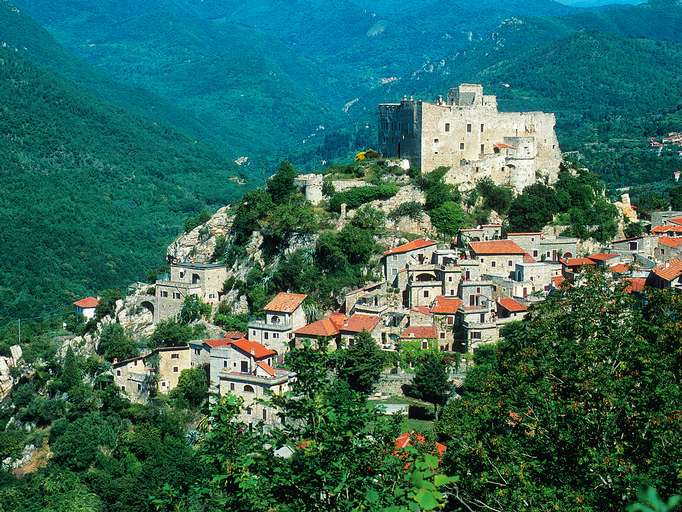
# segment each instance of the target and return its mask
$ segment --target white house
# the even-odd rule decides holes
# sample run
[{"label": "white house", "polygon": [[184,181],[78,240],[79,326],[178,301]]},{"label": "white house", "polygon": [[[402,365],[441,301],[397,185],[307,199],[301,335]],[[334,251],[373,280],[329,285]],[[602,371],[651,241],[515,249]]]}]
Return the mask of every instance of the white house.
[{"label": "white house", "polygon": [[99,299],[94,297],[87,297],[73,303],[76,313],[81,315],[88,320],[94,318],[96,308],[99,303]]}]

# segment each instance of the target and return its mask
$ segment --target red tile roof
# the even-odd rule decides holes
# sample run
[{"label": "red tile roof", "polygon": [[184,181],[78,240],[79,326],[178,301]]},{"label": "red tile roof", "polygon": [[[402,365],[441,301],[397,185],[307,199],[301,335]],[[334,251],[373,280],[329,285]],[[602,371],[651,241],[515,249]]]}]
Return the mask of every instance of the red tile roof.
[{"label": "red tile roof", "polygon": [[507,233],[507,236],[531,236],[542,235],[542,232],[514,232],[510,233]]},{"label": "red tile roof", "polygon": [[677,225],[682,225],[682,216],[678,217],[676,217],[669,219],[669,223],[670,222]]},{"label": "red tile roof", "polygon": [[224,338],[232,340],[238,340],[246,337],[246,334],[242,332],[238,331],[229,331],[225,333]]},{"label": "red tile roof", "polygon": [[268,374],[273,377],[276,377],[276,371],[269,365],[261,361],[257,361],[259,362],[256,362],[256,365],[262,369]]},{"label": "red tile roof", "polygon": [[460,299],[455,297],[437,296],[431,309],[431,312],[435,314],[455,314],[464,302]]},{"label": "red tile roof", "polygon": [[671,233],[669,232],[678,233],[682,233],[682,225],[665,225],[661,226],[657,226],[653,228],[652,229],[652,233],[656,234],[663,233]]},{"label": "red tile roof", "polygon": [[427,306],[418,306],[412,308],[412,311],[420,313],[425,315],[429,315],[432,313],[431,309]]},{"label": "red tile roof", "polygon": [[644,290],[646,283],[646,278],[626,278],[625,281],[630,282],[626,289],[626,293],[641,292]]},{"label": "red tile roof", "polygon": [[509,149],[514,147],[510,145],[505,143],[496,143],[498,144],[494,144],[494,148],[501,149]]},{"label": "red tile roof", "polygon": [[469,246],[473,252],[479,255],[505,255],[509,254],[518,255],[523,255],[527,252],[511,240],[492,240],[494,241],[473,242],[469,242]]},{"label": "red tile roof", "polygon": [[348,317],[344,314],[339,312],[334,312],[329,316],[329,320],[339,329],[343,326]]},{"label": "red tile roof", "polygon": [[401,334],[401,338],[428,339],[436,339],[438,335],[437,330],[435,326],[412,326],[405,329],[405,331]]},{"label": "red tile roof", "polygon": [[563,265],[570,267],[577,267],[589,265],[596,265],[595,261],[588,258],[579,257],[577,258],[571,258],[560,260]]},{"label": "red tile roof", "polygon": [[674,259],[664,264],[656,267],[651,271],[659,277],[667,281],[671,281],[681,276],[682,274],[682,260],[678,259]]},{"label": "red tile roof", "polygon": [[[399,436],[395,441],[395,447],[396,451],[401,450],[413,445],[412,441],[413,439],[419,444],[423,444],[426,442],[426,438],[421,434],[412,432],[414,433],[404,433]],[[441,456],[446,452],[446,447],[443,443],[436,442],[435,445],[439,456]]]},{"label": "red tile roof", "polygon": [[264,311],[272,311],[286,313],[293,313],[303,302],[306,299],[307,295],[303,294],[299,294],[280,292],[264,307]]},{"label": "red tile roof", "polygon": [[379,323],[381,319],[380,317],[373,315],[355,314],[345,320],[340,330],[342,332],[355,333],[359,333],[363,331],[371,332]]},{"label": "red tile roof", "polygon": [[437,244],[437,242],[425,239],[418,239],[396,247],[389,250],[384,253],[384,256],[395,254],[400,254],[432,246]]},{"label": "red tile roof", "polygon": [[204,344],[209,346],[211,348],[215,348],[227,346],[233,343],[235,340],[230,339],[226,338],[221,338],[223,339],[210,339],[204,340]]},{"label": "red tile roof", "polygon": [[99,299],[92,297],[87,297],[73,303],[74,306],[84,309],[96,308],[99,303]]},{"label": "red tile roof", "polygon": [[609,268],[608,270],[614,273],[625,273],[629,271],[630,270],[630,266],[628,264],[622,263],[621,264],[617,264],[610,267]]},{"label": "red tile roof", "polygon": [[667,247],[673,248],[677,248],[682,246],[682,237],[679,237],[675,238],[663,236],[658,239],[658,243]]},{"label": "red tile roof", "polygon": [[526,253],[524,253],[523,260],[524,263],[536,263],[536,261],[530,254]]},{"label": "red tile roof", "polygon": [[260,343],[242,338],[242,339],[235,341],[231,341],[230,344],[245,353],[250,355],[256,359],[263,359],[272,356],[277,355],[277,352],[266,347]]},{"label": "red tile roof", "polygon": [[556,288],[559,288],[565,281],[566,280],[565,277],[560,275],[561,276],[554,276],[552,279],[553,286]]},{"label": "red tile roof", "polygon": [[609,259],[613,259],[618,257],[620,255],[613,253],[597,253],[587,256],[590,260],[602,262],[608,261]]},{"label": "red tile roof", "polygon": [[523,312],[529,310],[526,306],[520,303],[512,298],[508,297],[502,297],[498,300],[498,304],[506,310],[512,313]]},{"label": "red tile roof", "polygon": [[339,334],[339,328],[330,318],[326,318],[311,323],[294,332],[295,335],[300,336],[327,337],[335,336]]}]

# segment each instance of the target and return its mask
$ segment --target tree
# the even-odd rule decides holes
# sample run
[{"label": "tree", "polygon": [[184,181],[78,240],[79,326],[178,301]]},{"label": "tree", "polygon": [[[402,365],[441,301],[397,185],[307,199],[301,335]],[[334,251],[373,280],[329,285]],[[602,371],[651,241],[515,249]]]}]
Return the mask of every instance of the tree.
[{"label": "tree", "polygon": [[351,225],[355,227],[369,231],[373,233],[377,233],[385,227],[385,215],[380,209],[373,208],[368,205],[364,205],[356,210],[355,216],[351,219]]},{"label": "tree", "polygon": [[376,248],[372,234],[370,231],[351,226],[345,226],[338,234],[338,240],[339,246],[343,252],[346,259],[351,265],[366,265],[374,253]]},{"label": "tree", "polygon": [[348,348],[337,352],[339,364],[338,371],[341,378],[347,381],[352,390],[366,394],[370,394],[373,390],[380,378],[386,361],[383,353],[376,342],[368,332],[364,331],[354,338],[354,343]]},{"label": "tree", "polygon": [[669,191],[670,205],[672,209],[678,211],[682,210],[682,186],[678,186],[673,188]]},{"label": "tree", "polygon": [[55,461],[62,466],[77,470],[83,470],[89,467],[94,461],[101,448],[113,446],[116,436],[111,424],[96,411],[70,423],[62,435],[57,438],[52,445]]},{"label": "tree", "polygon": [[545,226],[552,221],[553,215],[559,211],[559,206],[555,191],[551,188],[539,183],[535,184],[525,188],[523,192],[512,201],[509,212],[509,230],[517,232],[539,231]]},{"label": "tree", "polygon": [[125,333],[120,324],[108,324],[102,330],[100,337],[100,342],[98,346],[98,351],[106,360],[111,361],[115,359],[119,360],[123,360],[135,357],[140,353],[136,343],[129,337]]},{"label": "tree", "polygon": [[295,179],[299,174],[288,160],[281,162],[275,174],[269,180],[267,184],[267,191],[275,204],[282,204],[297,191],[295,184]]},{"label": "tree", "polygon": [[122,299],[123,297],[119,289],[108,289],[103,291],[95,310],[95,315],[98,320],[107,316],[111,316],[114,314],[117,301]]},{"label": "tree", "polygon": [[624,234],[626,238],[635,238],[641,236],[645,232],[645,228],[641,222],[630,222],[625,225]]},{"label": "tree", "polygon": [[484,200],[486,207],[504,215],[508,214],[513,198],[513,193],[511,188],[497,185],[488,177],[487,177],[477,182],[476,186],[476,190]]},{"label": "tree", "polygon": [[468,478],[460,483],[458,499],[463,503],[487,504],[501,510],[622,510],[634,500],[641,485],[654,485],[662,495],[672,495],[680,488],[679,463],[682,458],[682,418],[679,414],[682,383],[679,371],[681,296],[668,292],[650,292],[644,301],[625,292],[625,286],[604,272],[588,272],[577,286],[563,289],[540,304],[522,321],[508,325],[503,339],[485,365],[474,367],[467,375],[461,399],[449,401],[435,430],[447,441],[448,449],[445,461],[448,474]]},{"label": "tree", "polygon": [[181,323],[188,324],[206,318],[210,317],[212,309],[211,305],[206,303],[197,295],[187,295],[184,300],[182,308],[178,318]]},{"label": "tree", "polygon": [[83,375],[77,358],[71,347],[69,347],[64,358],[62,371],[60,380],[62,389],[66,391],[82,383]]},{"label": "tree", "polygon": [[430,403],[434,405],[434,413],[437,419],[439,407],[445,405],[452,391],[452,386],[449,381],[448,367],[444,359],[440,353],[434,352],[427,352],[421,357],[417,367],[414,379],[411,385],[407,386],[406,391],[412,396]]},{"label": "tree", "polygon": [[190,325],[181,323],[173,319],[168,319],[158,323],[154,332],[150,339],[154,347],[163,346],[180,346],[185,345],[200,333]]},{"label": "tree", "polygon": [[208,382],[205,369],[201,368],[191,368],[182,371],[179,378],[177,387],[173,390],[173,394],[181,396],[188,401],[191,405],[196,406],[200,405],[208,397]]},{"label": "tree", "polygon": [[451,201],[444,203],[437,208],[429,212],[429,216],[434,227],[441,233],[451,237],[456,235],[460,229],[464,226],[466,221],[464,213],[460,204]]}]

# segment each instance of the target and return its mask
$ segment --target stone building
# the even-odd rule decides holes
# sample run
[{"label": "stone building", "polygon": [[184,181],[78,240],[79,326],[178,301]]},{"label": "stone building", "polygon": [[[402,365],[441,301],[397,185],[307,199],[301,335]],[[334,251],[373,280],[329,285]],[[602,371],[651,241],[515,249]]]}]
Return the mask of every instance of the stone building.
[{"label": "stone building", "polygon": [[277,351],[281,358],[289,350],[294,337],[294,331],[306,325],[306,317],[303,308],[303,303],[308,295],[281,292],[264,307],[265,319],[251,321],[248,325],[248,338]]},{"label": "stone building", "polygon": [[195,263],[184,263],[172,264],[169,275],[156,281],[155,298],[155,304],[151,305],[154,315],[154,323],[176,316],[180,313],[185,297],[194,295],[200,298],[205,302],[215,307],[219,304],[224,283],[227,278],[227,269],[225,265],[219,264]]},{"label": "stone building", "polygon": [[489,177],[497,184],[510,186],[519,191],[536,182],[539,175],[552,182],[556,181],[562,157],[555,131],[555,115],[539,112],[498,112],[496,96],[484,95],[482,85],[463,84],[450,90],[446,98],[440,97],[434,102],[404,98],[401,102],[379,105],[379,149],[388,158],[408,159],[412,167],[428,172],[442,166],[451,168],[446,179],[464,189],[473,187],[478,179]]},{"label": "stone building", "polygon": [[469,248],[471,259],[479,261],[481,274],[505,277],[512,277],[518,263],[529,262],[534,262],[533,258],[528,255],[526,251],[514,242],[510,240],[492,240],[494,241],[474,242],[469,242]]},{"label": "stone building", "polygon": [[394,285],[400,271],[406,268],[410,264],[417,264],[430,263],[434,252],[437,248],[437,244],[434,240],[418,239],[393,248],[384,253],[383,258],[384,276],[389,285]]},{"label": "stone building", "polygon": [[145,403],[155,389],[160,394],[166,394],[177,386],[181,372],[192,367],[192,354],[189,346],[165,347],[158,348],[148,354],[122,361],[113,361],[112,370],[114,378],[114,384],[126,394],[131,401],[138,403]]}]

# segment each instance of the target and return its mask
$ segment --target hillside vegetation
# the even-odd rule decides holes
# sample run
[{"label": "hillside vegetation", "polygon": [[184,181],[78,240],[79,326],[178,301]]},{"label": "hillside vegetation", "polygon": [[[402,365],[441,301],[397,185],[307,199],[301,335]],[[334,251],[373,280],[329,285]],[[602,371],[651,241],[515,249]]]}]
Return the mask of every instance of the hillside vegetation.
[{"label": "hillside vegetation", "polygon": [[1,49],[0,54],[0,167],[3,185],[0,218],[3,228],[0,239],[6,264],[1,269],[0,316],[17,315],[28,317],[45,314],[83,294],[94,292],[108,286],[119,286],[143,276],[145,270],[159,265],[163,247],[178,231],[185,217],[207,206],[221,205],[239,195],[239,187],[228,179],[234,175],[234,167],[205,146],[198,144],[166,127],[152,124],[102,102],[72,83],[29,62],[13,49]]}]

